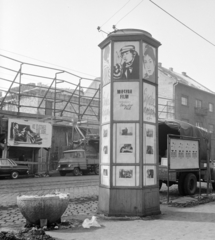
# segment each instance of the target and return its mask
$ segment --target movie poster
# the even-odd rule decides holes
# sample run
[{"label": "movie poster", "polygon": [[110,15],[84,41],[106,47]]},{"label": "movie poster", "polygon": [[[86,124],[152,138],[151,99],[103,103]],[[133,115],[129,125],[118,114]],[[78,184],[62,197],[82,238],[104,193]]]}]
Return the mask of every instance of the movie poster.
[{"label": "movie poster", "polygon": [[110,167],[108,166],[102,165],[101,168],[101,184],[106,186],[110,186]]},{"label": "movie poster", "polygon": [[155,83],[156,79],[155,78],[156,61],[156,53],[155,48],[145,43],[143,43],[143,78],[151,82]]},{"label": "movie poster", "polygon": [[139,136],[139,124],[131,123],[121,123],[117,124],[114,124],[113,133],[113,162],[120,163],[132,163],[139,162],[139,140],[138,142]]},{"label": "movie poster", "polygon": [[128,41],[130,42],[115,42],[114,45],[114,54],[113,79],[116,80],[134,80],[139,79],[139,42],[135,41],[135,42]]},{"label": "movie poster", "polygon": [[155,87],[152,85],[145,83],[143,83],[143,120],[149,122],[155,123],[156,121],[156,96]]},{"label": "movie poster", "polygon": [[151,165],[151,167],[149,164],[148,166],[144,166],[143,169],[143,184],[144,186],[155,185],[157,184],[156,170],[156,166]]},{"label": "movie poster", "polygon": [[110,73],[111,65],[111,46],[109,43],[103,50],[103,67],[102,76],[103,86],[110,82],[110,77],[111,77]]},{"label": "movie poster", "polygon": [[155,164],[157,160],[156,157],[156,129],[155,125],[147,124],[143,124],[143,162],[146,163],[151,164]]},{"label": "movie poster", "polygon": [[102,140],[101,147],[101,163],[110,163],[110,125],[108,124],[104,125],[103,124],[101,131],[101,142]]},{"label": "movie poster", "polygon": [[107,123],[111,122],[110,121],[110,84],[107,85],[102,88],[102,124]]},{"label": "movie poster", "polygon": [[8,122],[8,146],[30,147],[46,148],[50,148],[51,147],[52,135],[52,125],[49,123],[40,122],[27,120],[17,119],[9,119]]},{"label": "movie poster", "polygon": [[114,82],[114,93],[113,95],[114,99],[113,120],[122,120],[124,121],[139,120],[139,83],[135,82]]},{"label": "movie poster", "polygon": [[114,166],[113,169],[113,186],[139,186],[139,167],[131,166]]}]

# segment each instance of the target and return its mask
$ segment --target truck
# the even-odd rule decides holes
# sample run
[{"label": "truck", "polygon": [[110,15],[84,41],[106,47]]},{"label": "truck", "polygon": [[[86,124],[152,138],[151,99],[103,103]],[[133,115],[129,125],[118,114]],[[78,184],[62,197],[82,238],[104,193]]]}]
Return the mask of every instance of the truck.
[{"label": "truck", "polygon": [[[186,122],[181,121],[177,120],[163,120],[159,120],[158,124],[159,158],[159,184],[160,190],[164,182],[168,186],[175,184],[179,185],[178,186],[178,190],[180,195],[191,195],[195,194],[197,187],[197,182],[206,182],[211,183],[214,190],[215,190],[215,172],[214,163],[210,156],[211,144],[211,134],[207,130],[192,125]],[[192,159],[190,151],[181,152],[183,155],[183,160],[187,166],[191,166],[190,168],[180,169],[174,169],[168,168],[171,154],[176,154],[176,153],[170,152],[170,145],[168,141],[168,136],[173,136],[176,140],[179,139],[180,144],[184,145],[185,141],[191,140],[198,140],[199,152],[198,150],[199,162],[199,170],[192,168],[191,159]],[[180,150],[177,153],[180,154]]]},{"label": "truck", "polygon": [[74,177],[82,174],[85,175],[91,172],[94,172],[97,176],[99,173],[99,161],[98,154],[86,154],[86,151],[83,149],[77,149],[73,150],[68,150],[63,152],[63,158],[60,159],[57,169],[62,177],[69,173],[73,173]]},{"label": "truck", "polygon": [[85,137],[77,125],[75,128],[78,133],[80,134],[81,138],[81,139],[74,141],[73,140],[73,145],[72,149],[67,150],[63,151],[63,156],[59,159],[57,170],[61,176],[64,176],[69,173],[73,173],[74,176],[83,175],[81,174],[85,175],[89,173],[95,173],[97,176],[99,173],[99,136],[96,134],[89,134]]}]

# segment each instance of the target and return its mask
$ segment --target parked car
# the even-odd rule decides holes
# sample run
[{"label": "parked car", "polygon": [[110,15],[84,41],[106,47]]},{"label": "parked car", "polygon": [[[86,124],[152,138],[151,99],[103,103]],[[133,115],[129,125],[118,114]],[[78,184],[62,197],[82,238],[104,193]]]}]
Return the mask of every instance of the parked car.
[{"label": "parked car", "polygon": [[18,165],[17,163],[10,159],[0,159],[0,177],[5,177],[9,176],[13,179],[17,179],[19,176],[20,175],[28,175],[29,173],[29,171],[28,166],[26,166]]}]

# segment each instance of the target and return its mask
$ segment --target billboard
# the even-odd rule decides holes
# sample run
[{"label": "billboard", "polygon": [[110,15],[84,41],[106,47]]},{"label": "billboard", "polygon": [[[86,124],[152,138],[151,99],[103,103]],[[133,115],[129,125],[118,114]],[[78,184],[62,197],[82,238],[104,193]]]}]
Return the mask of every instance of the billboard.
[{"label": "billboard", "polygon": [[7,145],[10,146],[27,147],[46,148],[50,148],[51,146],[52,134],[52,126],[50,123],[46,123],[34,121],[25,120],[21,119],[9,119],[8,122],[8,136]]}]

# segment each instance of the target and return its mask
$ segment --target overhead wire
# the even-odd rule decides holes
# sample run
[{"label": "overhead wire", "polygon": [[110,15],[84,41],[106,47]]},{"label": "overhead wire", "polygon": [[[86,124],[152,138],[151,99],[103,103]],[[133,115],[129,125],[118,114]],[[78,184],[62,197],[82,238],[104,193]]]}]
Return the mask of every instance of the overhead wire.
[{"label": "overhead wire", "polygon": [[103,26],[110,20],[120,11],[131,1],[129,0],[122,6],[122,7],[109,18],[106,22],[101,25],[101,28]]},{"label": "overhead wire", "polygon": [[133,8],[125,15],[113,26],[115,26],[128,15],[136,8],[145,0],[142,0]]},{"label": "overhead wire", "polygon": [[215,46],[215,44],[214,44],[210,41],[208,40],[204,37],[189,27],[178,19],[168,12],[155,3],[151,0],[148,0],[152,3],[167,14],[173,18],[184,26],[197,35],[212,45]]}]

